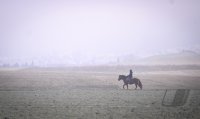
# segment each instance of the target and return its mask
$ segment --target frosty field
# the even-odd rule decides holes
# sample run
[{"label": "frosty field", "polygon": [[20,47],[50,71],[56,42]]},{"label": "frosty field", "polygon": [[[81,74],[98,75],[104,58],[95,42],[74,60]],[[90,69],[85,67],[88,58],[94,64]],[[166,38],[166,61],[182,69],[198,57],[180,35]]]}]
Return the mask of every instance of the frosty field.
[{"label": "frosty field", "polygon": [[200,110],[200,67],[190,66],[137,66],[133,68],[134,76],[139,78],[144,86],[143,90],[134,90],[135,85],[130,85],[128,90],[122,88],[123,82],[117,80],[119,74],[126,74],[127,76],[129,70],[133,66],[98,66],[94,67],[80,67],[58,68],[0,68],[0,119],[53,119],[57,118],[74,119],[89,119],[87,118],[96,119],[94,118],[100,119],[104,118],[109,119],[141,119],[145,118],[152,119],[175,119],[179,118],[184,119],[188,118],[191,119],[198,119]]}]

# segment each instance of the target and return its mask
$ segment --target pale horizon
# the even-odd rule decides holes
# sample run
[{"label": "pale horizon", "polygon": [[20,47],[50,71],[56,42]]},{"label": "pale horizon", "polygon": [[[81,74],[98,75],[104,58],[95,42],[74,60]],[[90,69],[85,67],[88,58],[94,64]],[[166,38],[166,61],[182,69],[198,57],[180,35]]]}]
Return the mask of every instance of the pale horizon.
[{"label": "pale horizon", "polygon": [[60,57],[74,57],[81,62],[84,62],[87,57],[91,60],[96,57],[107,58],[128,55],[133,55],[137,57],[143,57],[157,54],[161,54],[179,52],[183,50],[193,51],[199,53],[200,51],[200,11],[200,1],[196,0],[166,0],[162,1],[156,0],[151,1],[145,0],[139,1],[135,0],[115,1],[114,0],[108,1],[80,1],[82,0],[70,1],[61,0],[55,1],[42,0],[40,1],[24,0],[14,1],[0,1],[0,13],[1,17],[0,26],[0,59],[6,58],[11,59],[24,59],[26,58],[31,60],[44,58],[44,60],[48,58],[57,59]]}]

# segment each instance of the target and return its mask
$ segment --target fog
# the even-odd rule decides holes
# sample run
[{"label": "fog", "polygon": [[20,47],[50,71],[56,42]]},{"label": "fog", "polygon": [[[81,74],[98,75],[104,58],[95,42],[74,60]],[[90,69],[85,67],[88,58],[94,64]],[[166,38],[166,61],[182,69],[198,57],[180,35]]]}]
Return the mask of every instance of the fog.
[{"label": "fog", "polygon": [[0,61],[4,63],[6,62],[11,63],[22,62],[20,63],[33,62],[40,64],[92,64],[97,58],[99,63],[105,62],[105,60],[109,60],[109,62],[116,61],[117,57],[125,55],[132,55],[135,57],[143,57],[161,53],[166,53],[177,52],[183,50],[189,50],[199,52],[200,44],[200,1],[198,0],[122,0],[100,0],[94,1],[70,0],[17,0],[19,1],[12,0],[6,1],[0,0]]}]

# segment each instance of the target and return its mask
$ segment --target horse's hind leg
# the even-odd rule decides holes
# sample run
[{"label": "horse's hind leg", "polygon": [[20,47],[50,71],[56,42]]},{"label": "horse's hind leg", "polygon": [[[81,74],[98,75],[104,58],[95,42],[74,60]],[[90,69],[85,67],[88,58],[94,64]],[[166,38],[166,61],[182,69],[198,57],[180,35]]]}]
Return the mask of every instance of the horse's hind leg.
[{"label": "horse's hind leg", "polygon": [[127,90],[128,88],[128,83],[127,85]]},{"label": "horse's hind leg", "polygon": [[125,83],[123,86],[123,90],[125,85]]},{"label": "horse's hind leg", "polygon": [[137,88],[137,84],[134,85],[136,86],[135,91]]}]

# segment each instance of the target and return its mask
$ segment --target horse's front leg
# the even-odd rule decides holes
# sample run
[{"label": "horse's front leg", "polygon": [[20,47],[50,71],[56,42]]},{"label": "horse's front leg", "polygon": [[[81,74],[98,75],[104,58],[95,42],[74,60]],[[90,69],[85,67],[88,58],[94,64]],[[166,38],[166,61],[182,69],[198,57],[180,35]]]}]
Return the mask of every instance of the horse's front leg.
[{"label": "horse's front leg", "polygon": [[127,90],[128,88],[128,83],[127,85]]},{"label": "horse's front leg", "polygon": [[135,91],[137,88],[137,84],[134,85],[136,86]]},{"label": "horse's front leg", "polygon": [[125,85],[125,83],[123,86],[123,90]]}]

